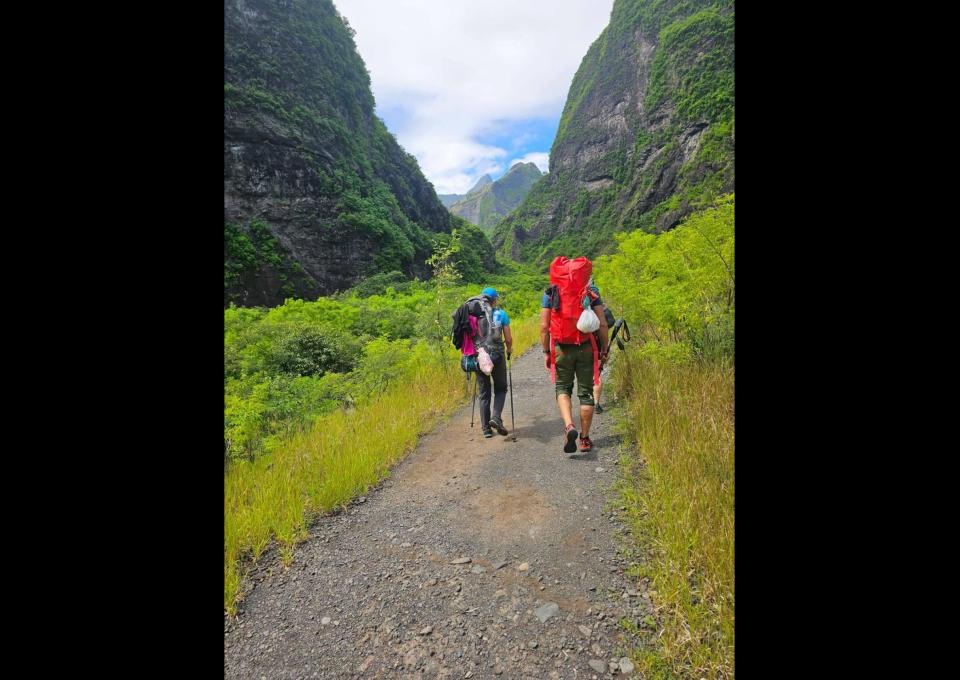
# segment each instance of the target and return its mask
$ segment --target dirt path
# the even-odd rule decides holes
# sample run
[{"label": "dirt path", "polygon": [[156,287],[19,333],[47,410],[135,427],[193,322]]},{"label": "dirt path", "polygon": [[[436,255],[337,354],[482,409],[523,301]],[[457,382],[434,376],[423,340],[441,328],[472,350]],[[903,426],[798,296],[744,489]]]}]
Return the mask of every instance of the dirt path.
[{"label": "dirt path", "polygon": [[[396,468],[391,479],[345,513],[321,520],[297,550],[291,569],[283,570],[277,563],[253,579],[257,584],[243,604],[237,619],[225,619],[225,678],[565,678],[607,677],[623,650],[619,619],[640,619],[650,611],[650,601],[623,573],[626,562],[617,554],[615,532],[619,524],[609,489],[616,476],[617,444],[610,413],[594,415],[594,452],[571,457],[562,452],[562,424],[538,347],[512,362],[517,442],[497,435],[485,441],[477,423],[471,430],[469,404],[422,441],[415,452]],[[510,428],[510,398],[504,410],[504,423]]]}]

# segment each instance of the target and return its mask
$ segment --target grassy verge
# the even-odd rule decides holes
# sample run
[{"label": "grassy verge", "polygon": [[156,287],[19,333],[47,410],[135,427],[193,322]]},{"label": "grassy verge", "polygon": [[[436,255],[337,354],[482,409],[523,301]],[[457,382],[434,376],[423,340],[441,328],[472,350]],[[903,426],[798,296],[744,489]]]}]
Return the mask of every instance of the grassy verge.
[{"label": "grassy verge", "polygon": [[734,674],[734,368],[728,363],[675,363],[645,359],[627,352],[617,358],[613,380],[618,397],[625,401],[622,426],[636,446],[635,452],[622,454],[619,488],[635,544],[645,555],[631,573],[639,579],[647,579],[656,619],[641,636],[646,642],[633,655],[645,678],[732,678]]},{"label": "grassy verge", "polygon": [[[385,389],[356,404],[356,408],[325,414],[275,447],[270,453],[249,461],[243,459],[231,465],[224,476],[224,610],[232,616],[243,594],[244,570],[261,555],[272,539],[277,540],[284,565],[291,562],[295,545],[306,537],[310,521],[361,494],[387,476],[391,466],[416,447],[417,438],[464,402],[464,376],[459,367],[459,356],[452,348],[445,360],[423,343],[414,346]],[[538,340],[539,317],[513,322],[514,351],[518,355]]]}]

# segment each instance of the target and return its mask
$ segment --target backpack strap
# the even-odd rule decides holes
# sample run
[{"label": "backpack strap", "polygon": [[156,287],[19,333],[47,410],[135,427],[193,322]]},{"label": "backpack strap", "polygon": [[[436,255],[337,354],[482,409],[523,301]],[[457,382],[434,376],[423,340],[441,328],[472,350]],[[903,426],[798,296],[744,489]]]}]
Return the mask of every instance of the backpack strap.
[{"label": "backpack strap", "polygon": [[550,360],[551,382],[555,384],[556,380],[556,368],[555,363],[556,357],[555,348],[556,344],[552,337],[551,339],[550,352]]},{"label": "backpack strap", "polygon": [[560,308],[560,302],[559,289],[557,285],[552,285],[545,289],[545,293],[548,297],[548,303],[549,307],[552,311],[559,312]]},{"label": "backpack strap", "polygon": [[595,387],[599,379],[599,355],[597,342],[594,334],[590,334],[590,339],[593,351],[593,382]]}]

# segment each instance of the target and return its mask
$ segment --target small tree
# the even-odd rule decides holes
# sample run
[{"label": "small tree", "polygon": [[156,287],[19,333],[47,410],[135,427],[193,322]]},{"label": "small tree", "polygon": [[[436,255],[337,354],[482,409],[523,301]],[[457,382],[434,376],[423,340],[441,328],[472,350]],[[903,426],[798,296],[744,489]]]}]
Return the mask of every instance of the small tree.
[{"label": "small tree", "polygon": [[449,240],[440,236],[435,243],[433,255],[426,262],[432,269],[434,282],[436,289],[434,330],[438,351],[444,364],[445,370],[449,368],[446,359],[445,347],[446,339],[445,327],[443,319],[445,313],[443,294],[445,288],[452,287],[462,279],[456,265],[456,257],[461,249],[461,243],[458,235],[454,234]]}]

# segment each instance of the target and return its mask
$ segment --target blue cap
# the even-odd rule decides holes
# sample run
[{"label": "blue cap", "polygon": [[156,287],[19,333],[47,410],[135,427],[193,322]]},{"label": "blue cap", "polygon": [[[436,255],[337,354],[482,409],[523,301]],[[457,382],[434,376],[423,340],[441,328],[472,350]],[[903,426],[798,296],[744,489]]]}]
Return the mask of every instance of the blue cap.
[{"label": "blue cap", "polygon": [[482,290],[482,295],[486,296],[492,299],[494,299],[498,297],[497,291],[491,287],[487,287]]}]

